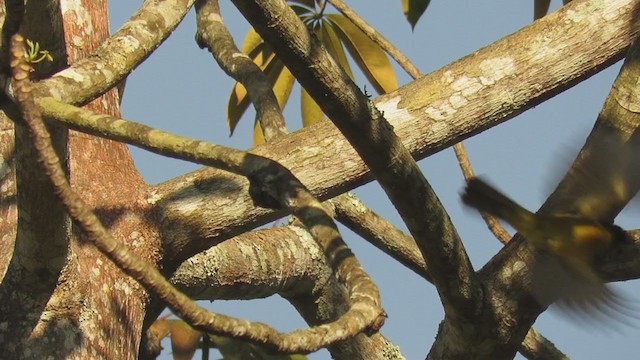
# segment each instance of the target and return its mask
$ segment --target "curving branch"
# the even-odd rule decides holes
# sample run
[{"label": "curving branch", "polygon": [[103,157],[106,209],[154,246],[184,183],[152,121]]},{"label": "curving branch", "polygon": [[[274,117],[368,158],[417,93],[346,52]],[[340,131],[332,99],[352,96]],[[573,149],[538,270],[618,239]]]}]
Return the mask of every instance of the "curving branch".
[{"label": "curving branch", "polygon": [[[595,73],[620,58],[638,29],[628,25],[633,19],[633,0],[620,0],[609,4],[575,8],[570,18],[564,11],[557,12],[462,59],[429,74],[391,93],[374,100],[376,107],[381,109],[414,157],[421,159],[484,129],[497,125]],[[182,251],[191,244],[225,239],[274,220],[285,214],[254,207],[248,195],[248,184],[242,177],[208,168],[204,168],[150,188],[149,203],[162,205],[157,209],[162,221],[169,261],[181,262],[188,251]],[[257,147],[251,152],[266,155],[289,168],[321,199],[330,198],[372,180],[371,173],[331,123],[321,122],[268,144]],[[215,185],[200,193],[202,220],[191,222],[175,220],[183,217],[182,202],[177,194],[197,187],[195,183]],[[220,207],[207,204],[224,204],[231,200],[225,190],[230,185],[241,188],[232,199],[235,205],[233,211],[220,211]],[[509,62],[518,76],[505,76],[504,68],[488,66],[496,59]],[[466,106],[454,108],[451,102],[465,93]],[[532,38],[541,39],[527,48],[516,46]],[[562,44],[563,51],[547,51],[555,44]],[[534,58],[529,55],[529,51],[538,55]],[[482,79],[491,80],[483,85]],[[437,109],[450,110],[433,112]]]},{"label": "curving branch", "polygon": [[237,48],[230,33],[224,24],[219,9],[218,0],[200,0],[196,2],[197,25],[196,41],[201,48],[206,48],[211,52],[221,68],[231,77],[242,84],[246,88],[256,110],[256,119],[262,128],[265,138],[269,140],[288,133],[283,115],[269,80],[262,70],[245,54]]},{"label": "curving branch", "polygon": [[[256,122],[261,125],[265,140],[269,142],[288,133],[282,113],[267,77],[254,62],[237,48],[231,35],[223,23],[217,0],[203,0],[196,3],[196,10],[198,27],[196,39],[201,48],[205,47],[209,49],[218,63],[226,73],[239,82],[247,89],[250,98],[256,109]],[[332,321],[343,315],[343,306],[326,306],[321,309],[314,305],[319,303],[330,304],[344,304],[347,299],[343,293],[344,289],[338,285],[336,281],[321,280],[325,286],[323,291],[304,291],[298,288],[294,294],[290,294],[286,297],[302,314],[310,323],[315,325]],[[346,356],[343,352],[347,349],[357,348],[361,351],[351,353],[346,358],[355,359],[359,358],[366,359],[366,354],[381,353],[381,346],[385,348],[389,345],[389,341],[368,341],[361,335],[348,340],[349,346],[328,347],[334,357],[338,358]],[[332,301],[329,297],[340,297],[339,301]],[[326,286],[336,286],[333,290],[329,291]],[[326,316],[327,312],[331,312],[332,316]],[[376,333],[375,338],[382,337]],[[347,250],[346,245],[341,245]]]},{"label": "curving branch", "polygon": [[[340,317],[344,311],[344,304],[349,302],[348,295],[337,281],[317,244],[305,229],[297,226],[287,226],[259,230],[243,234],[221,243],[183,262],[176,270],[171,280],[178,288],[196,299],[208,300],[219,299],[250,299],[269,296],[277,293],[295,306],[307,323],[313,326],[331,322]],[[404,359],[399,350],[379,333],[369,335],[361,334],[338,344],[329,346],[328,349],[334,359],[377,359],[381,354],[388,354],[387,359]],[[233,263],[233,267],[229,267],[228,263]]]},{"label": "curving branch", "polygon": [[235,1],[236,5],[257,31],[272,47],[280,58],[349,141],[373,173],[403,218],[430,268],[431,273],[447,313],[454,318],[466,318],[476,311],[479,288],[473,270],[462,245],[444,209],[408,151],[400,141],[383,115],[356,86],[315,39],[311,37],[303,23],[284,1],[263,2]]},{"label": "curving branch", "polygon": [[[571,10],[582,15],[574,18],[599,27],[597,37],[590,26],[585,26],[578,32],[568,30],[572,24],[564,12],[557,12],[514,34],[453,64],[428,75],[390,94],[376,99],[376,106],[386,108],[393,125],[416,157],[420,158],[438,151],[444,146],[458,140],[457,133],[466,136],[484,126],[493,126],[535,104],[540,99],[560,90],[546,74],[540,74],[538,63],[549,64],[545,71],[557,74],[553,80],[565,85],[582,79],[618,58],[635,32],[634,28],[626,26],[633,16],[633,1],[617,1],[609,7],[589,7],[589,11],[583,14],[583,7]],[[179,256],[173,259],[180,262],[179,255],[188,251],[179,251],[193,242],[206,242],[209,247],[214,239],[220,240],[275,219],[283,214],[253,207],[248,196],[248,183],[240,177],[209,168],[205,168],[151,188],[149,202],[160,205],[159,212],[167,234],[167,246]],[[252,150],[258,154],[267,154],[291,169],[321,198],[327,198],[370,180],[363,163],[354,159],[354,153],[330,124],[320,123],[287,136],[287,141],[276,140],[272,143]],[[521,77],[498,77],[491,75],[492,68],[485,68],[485,76],[496,81],[489,86],[498,86],[510,89],[512,97],[481,96],[469,97],[469,107],[457,109],[463,116],[452,121],[454,114],[449,114],[434,126],[433,120],[423,111],[452,98],[459,91],[435,81],[448,73],[463,73],[463,68],[475,69],[494,56],[498,58],[511,57],[518,60]],[[536,50],[541,56],[530,60],[522,48],[509,46],[541,32],[550,41],[565,44],[567,53],[581,55],[569,57],[553,52]],[[178,222],[171,220],[183,214],[181,198],[176,195],[197,185],[207,187],[199,196],[203,218],[196,222]],[[397,99],[393,104],[398,104],[400,98],[412,98],[408,113],[390,109],[390,99]],[[232,200],[237,208],[232,212],[220,212],[220,206],[211,207],[206,204],[222,204]],[[223,184],[233,184],[242,188],[233,199],[229,199]],[[432,96],[413,96],[423,90]],[[587,37],[593,46],[582,47]],[[540,43],[536,49],[544,49],[547,43]],[[604,56],[598,56],[594,49],[603,52]],[[606,10],[608,22],[603,21]],[[336,162],[339,167],[329,167]]]},{"label": "curving branch", "polygon": [[[110,139],[126,142],[165,156],[173,157],[223,169],[247,177],[250,182],[249,192],[257,205],[270,208],[286,209],[296,215],[306,226],[322,248],[338,278],[348,286],[352,305],[343,317],[333,323],[303,331],[294,332],[287,336],[267,331],[259,326],[252,331],[248,330],[240,334],[233,328],[242,325],[236,321],[231,327],[225,319],[225,324],[217,324],[212,317],[193,307],[180,303],[173,303],[165,296],[168,290],[156,288],[157,283],[150,283],[138,277],[133,276],[162,297],[174,312],[201,329],[241,337],[247,337],[254,341],[272,345],[284,352],[310,352],[334,342],[344,340],[363,331],[376,331],[382,325],[385,314],[380,307],[378,289],[343,242],[335,224],[324,208],[290,172],[281,165],[266,158],[241,151],[158,130],[145,125],[103,115],[62,103],[52,98],[35,100],[44,115],[64,122],[72,128]],[[217,325],[207,329],[203,318]],[[154,268],[145,271],[157,272]],[[120,266],[127,266],[116,261]]]}]

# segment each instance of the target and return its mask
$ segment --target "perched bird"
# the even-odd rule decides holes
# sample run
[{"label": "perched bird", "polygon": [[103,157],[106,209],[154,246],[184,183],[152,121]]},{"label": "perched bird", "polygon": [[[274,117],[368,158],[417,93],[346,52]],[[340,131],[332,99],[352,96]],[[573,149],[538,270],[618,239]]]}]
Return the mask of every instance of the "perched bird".
[{"label": "perched bird", "polygon": [[461,196],[464,204],[506,221],[523,236],[534,248],[541,250],[542,256],[538,256],[532,272],[532,293],[542,305],[546,306],[557,300],[560,308],[576,315],[588,314],[593,318],[627,315],[630,309],[626,300],[606,285],[594,269],[594,261],[597,256],[605,252],[617,242],[628,241],[625,232],[619,227],[612,223],[600,221],[583,214],[536,214],[524,208],[478,177],[469,180],[465,189]]}]

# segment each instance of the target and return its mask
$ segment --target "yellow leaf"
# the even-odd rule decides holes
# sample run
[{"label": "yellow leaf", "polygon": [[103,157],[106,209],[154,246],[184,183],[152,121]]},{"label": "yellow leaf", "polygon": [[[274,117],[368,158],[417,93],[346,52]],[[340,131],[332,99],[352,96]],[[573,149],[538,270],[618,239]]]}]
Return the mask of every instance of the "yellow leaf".
[{"label": "yellow leaf", "polygon": [[249,104],[249,100],[247,96],[247,92],[243,85],[238,82],[236,82],[229,96],[227,108],[227,120],[230,131],[230,135],[232,135],[241,117],[246,110]]},{"label": "yellow leaf", "polygon": [[243,53],[248,54],[256,48],[263,41],[259,34],[257,33],[253,27],[251,27],[245,37],[244,42],[243,40],[242,51]]},{"label": "yellow leaf", "polygon": [[200,340],[203,334],[201,332],[194,329],[182,320],[169,320],[171,327],[171,341],[173,356],[175,360],[191,360],[195,352],[199,345]]},{"label": "yellow leaf", "polygon": [[262,129],[257,119],[254,123],[253,142],[254,146],[260,145],[266,142]]},{"label": "yellow leaf", "polygon": [[301,93],[301,113],[302,117],[303,127],[306,127],[315,123],[323,119],[324,118],[324,114],[317,103],[313,99],[307,92],[303,87]]},{"label": "yellow leaf", "polygon": [[273,90],[276,97],[279,105],[282,110],[284,108],[288,100],[293,87],[295,78],[289,70],[280,60],[276,58],[273,62],[275,66],[277,62],[278,66],[279,64],[278,72],[275,71],[267,73],[270,79],[271,80],[272,78],[271,74],[277,74],[275,80],[271,81],[272,85]]},{"label": "yellow leaf", "polygon": [[[247,92],[243,85],[238,82],[235,82],[229,97],[227,108],[227,120],[230,131],[230,135],[232,135],[240,119],[250,104]],[[248,56],[269,76],[269,71],[273,71],[274,67],[270,66],[275,58],[275,55],[272,49],[265,43],[259,43],[254,49],[250,51]],[[276,71],[280,71],[279,67]]]},{"label": "yellow leaf", "polygon": [[373,86],[380,93],[384,93],[392,91],[398,87],[397,78],[389,60],[383,50],[376,44],[364,33],[341,14],[326,14],[335,26],[336,33],[340,38],[349,51],[356,63]]},{"label": "yellow leaf", "polygon": [[335,59],[337,63],[341,65],[345,71],[352,79],[354,78],[347,58],[343,47],[338,36],[333,28],[332,24],[328,21],[323,20],[321,30],[318,35],[319,38],[331,56]]},{"label": "yellow leaf", "polygon": [[402,0],[402,5],[403,11],[407,20],[410,24],[413,31],[418,21],[428,6],[431,0]]},{"label": "yellow leaf", "polygon": [[168,319],[162,318],[158,318],[157,320],[153,322],[148,331],[152,332],[156,336],[160,339],[162,339],[167,336],[170,332],[171,330],[171,326]]},{"label": "yellow leaf", "polygon": [[[343,47],[330,22],[324,20],[320,26],[316,27],[312,30],[323,44],[329,53],[343,68],[352,79],[353,77],[350,66]],[[325,115],[319,106],[306,90],[302,88],[301,93],[301,112],[303,127],[306,127],[324,119]]]}]

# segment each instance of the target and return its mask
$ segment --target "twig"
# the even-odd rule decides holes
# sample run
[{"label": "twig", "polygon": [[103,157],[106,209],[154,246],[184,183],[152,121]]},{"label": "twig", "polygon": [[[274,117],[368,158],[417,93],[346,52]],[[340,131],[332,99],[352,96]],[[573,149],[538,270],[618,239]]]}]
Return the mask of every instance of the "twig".
[{"label": "twig", "polygon": [[[482,217],[489,229],[500,242],[504,244],[509,243],[511,236],[498,219],[484,212],[480,212]],[[467,181],[473,177],[474,177],[474,172],[469,159],[468,155],[462,142],[460,142],[454,145],[454,150],[464,177]]]}]

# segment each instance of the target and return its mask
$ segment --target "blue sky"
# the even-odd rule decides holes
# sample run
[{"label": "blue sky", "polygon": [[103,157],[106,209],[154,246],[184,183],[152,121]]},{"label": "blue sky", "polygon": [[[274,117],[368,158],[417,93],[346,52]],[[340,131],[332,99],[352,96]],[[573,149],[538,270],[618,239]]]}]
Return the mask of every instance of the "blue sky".
[{"label": "blue sky", "polygon": [[[537,209],[551,189],[549,183],[558,177],[552,171],[558,168],[558,156],[569,161],[574,154],[566,154],[568,147],[578,149],[591,129],[621,64],[616,65],[510,121],[465,141],[476,172],[485,176],[506,193],[530,209]],[[193,10],[170,38],[128,78],[122,109],[124,117],[177,133],[243,149],[250,148],[253,113],[247,114],[231,139],[226,124],[226,101],[233,82],[218,68],[211,55],[197,46],[194,40],[195,19]],[[532,19],[532,2],[506,1],[472,2],[459,0],[433,1],[413,33],[402,15],[400,0],[392,1],[348,1],[350,5],[403,51],[425,73],[436,69],[526,26]],[[380,286],[384,305],[389,317],[381,332],[401,348],[408,360],[425,358],[444,314],[434,287],[346,230],[343,235],[365,267]],[[448,210],[463,240],[475,268],[479,268],[501,248],[499,242],[493,238],[477,214],[462,208],[458,195],[464,183],[452,150],[448,149],[420,162],[421,167]],[[627,329],[621,334],[612,334],[571,323],[550,311],[540,317],[535,326],[569,356],[576,359],[627,358],[637,357],[640,351],[632,345],[640,335],[638,329]],[[306,326],[295,311],[283,300],[275,299],[237,302],[214,302],[211,309],[273,324],[284,331]],[[195,169],[195,165],[133,149],[135,161],[149,183],[157,183]],[[399,217],[377,184],[372,183],[355,190],[371,208],[404,229]],[[249,26],[229,1],[223,1],[221,5],[225,22],[240,44]],[[111,1],[112,30],[116,30],[136,9],[140,2]],[[284,114],[292,131],[300,126],[298,98],[292,98]],[[631,216],[623,213],[617,222],[625,228],[637,228]],[[638,281],[618,285],[627,293],[640,294]],[[400,84],[411,80],[398,69]],[[311,355],[315,359],[330,358],[327,352]],[[364,85],[365,81],[361,75],[355,82]],[[552,8],[561,5],[559,0],[552,3]]]}]

